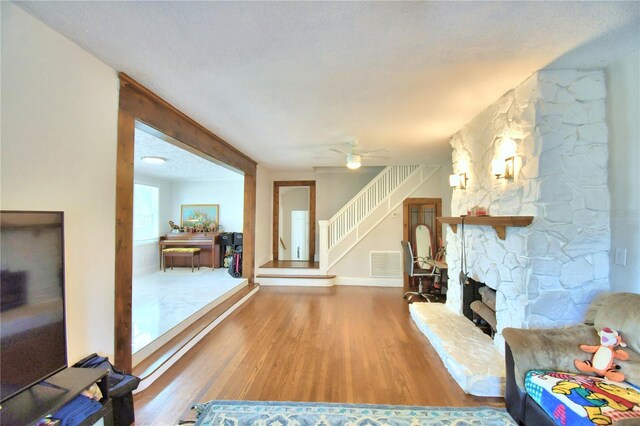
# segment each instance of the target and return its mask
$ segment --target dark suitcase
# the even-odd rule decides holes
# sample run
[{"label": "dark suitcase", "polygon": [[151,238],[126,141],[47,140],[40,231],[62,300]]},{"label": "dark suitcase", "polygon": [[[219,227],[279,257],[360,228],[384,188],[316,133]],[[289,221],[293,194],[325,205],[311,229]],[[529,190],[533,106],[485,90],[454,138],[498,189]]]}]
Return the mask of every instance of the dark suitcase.
[{"label": "dark suitcase", "polygon": [[109,370],[107,380],[109,388],[109,396],[112,401],[113,411],[113,426],[129,426],[134,423],[135,419],[132,391],[136,389],[140,383],[140,379],[135,376],[127,374],[113,366],[107,357],[101,357],[94,353],[74,364],[73,367],[88,368],[105,368]]},{"label": "dark suitcase", "polygon": [[242,245],[243,243],[243,234],[241,233],[233,233],[233,245]]},{"label": "dark suitcase", "polygon": [[242,275],[242,257],[241,252],[234,252],[229,263],[228,271],[231,276],[235,278],[240,278]]}]

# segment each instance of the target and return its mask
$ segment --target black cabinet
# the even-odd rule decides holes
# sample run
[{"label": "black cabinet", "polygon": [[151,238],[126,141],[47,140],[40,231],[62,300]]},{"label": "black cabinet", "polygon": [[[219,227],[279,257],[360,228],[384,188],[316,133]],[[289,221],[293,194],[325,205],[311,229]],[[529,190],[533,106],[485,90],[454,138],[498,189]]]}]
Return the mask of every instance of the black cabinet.
[{"label": "black cabinet", "polygon": [[237,246],[240,245],[240,246],[243,245],[243,234],[241,233],[233,233],[233,245]]},{"label": "black cabinet", "polygon": [[0,416],[2,424],[13,425],[32,425],[47,415],[57,411],[87,388],[97,382],[103,395],[102,404],[102,409],[90,416],[81,423],[82,426],[92,425],[100,419],[104,418],[104,426],[112,426],[112,409],[108,394],[107,369],[66,368],[43,381],[34,385],[6,401],[2,405],[0,409]]},{"label": "black cabinet", "polygon": [[240,253],[242,250],[243,238],[243,234],[237,232],[231,233],[223,233],[219,234],[219,243],[221,247],[220,254],[221,255],[220,264],[221,267],[228,268],[232,257],[234,253]]}]

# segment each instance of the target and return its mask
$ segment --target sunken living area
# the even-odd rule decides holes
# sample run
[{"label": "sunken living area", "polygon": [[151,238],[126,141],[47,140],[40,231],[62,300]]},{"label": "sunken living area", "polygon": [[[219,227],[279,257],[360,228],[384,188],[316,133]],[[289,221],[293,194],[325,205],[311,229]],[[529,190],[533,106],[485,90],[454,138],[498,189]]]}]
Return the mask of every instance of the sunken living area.
[{"label": "sunken living area", "polygon": [[640,37],[640,2],[71,2],[1,1],[0,258],[2,285],[0,317],[0,416],[2,424],[139,425],[367,424],[420,425],[640,425]]}]

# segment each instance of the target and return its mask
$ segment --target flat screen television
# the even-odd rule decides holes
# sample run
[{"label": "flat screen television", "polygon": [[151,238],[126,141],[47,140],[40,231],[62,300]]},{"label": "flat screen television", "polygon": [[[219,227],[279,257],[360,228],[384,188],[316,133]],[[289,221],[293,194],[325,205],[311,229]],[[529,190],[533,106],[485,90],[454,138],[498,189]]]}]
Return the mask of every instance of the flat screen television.
[{"label": "flat screen television", "polygon": [[1,283],[0,308],[0,403],[5,401],[23,390],[67,367],[64,290],[64,247],[63,212],[0,211],[0,267]]}]

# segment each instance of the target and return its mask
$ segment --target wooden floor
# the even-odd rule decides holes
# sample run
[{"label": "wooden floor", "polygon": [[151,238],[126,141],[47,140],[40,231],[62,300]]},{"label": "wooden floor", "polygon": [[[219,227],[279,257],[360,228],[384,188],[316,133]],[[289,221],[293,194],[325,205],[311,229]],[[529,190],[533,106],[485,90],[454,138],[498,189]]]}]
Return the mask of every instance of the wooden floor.
[{"label": "wooden floor", "polygon": [[262,289],[242,307],[228,318],[149,388],[135,397],[136,424],[173,425],[180,419],[195,418],[189,407],[194,403],[216,399],[239,400],[312,401],[435,406],[505,406],[502,398],[480,398],[466,395],[449,375],[434,350],[412,322],[400,288],[351,287],[312,288],[270,287]]}]

